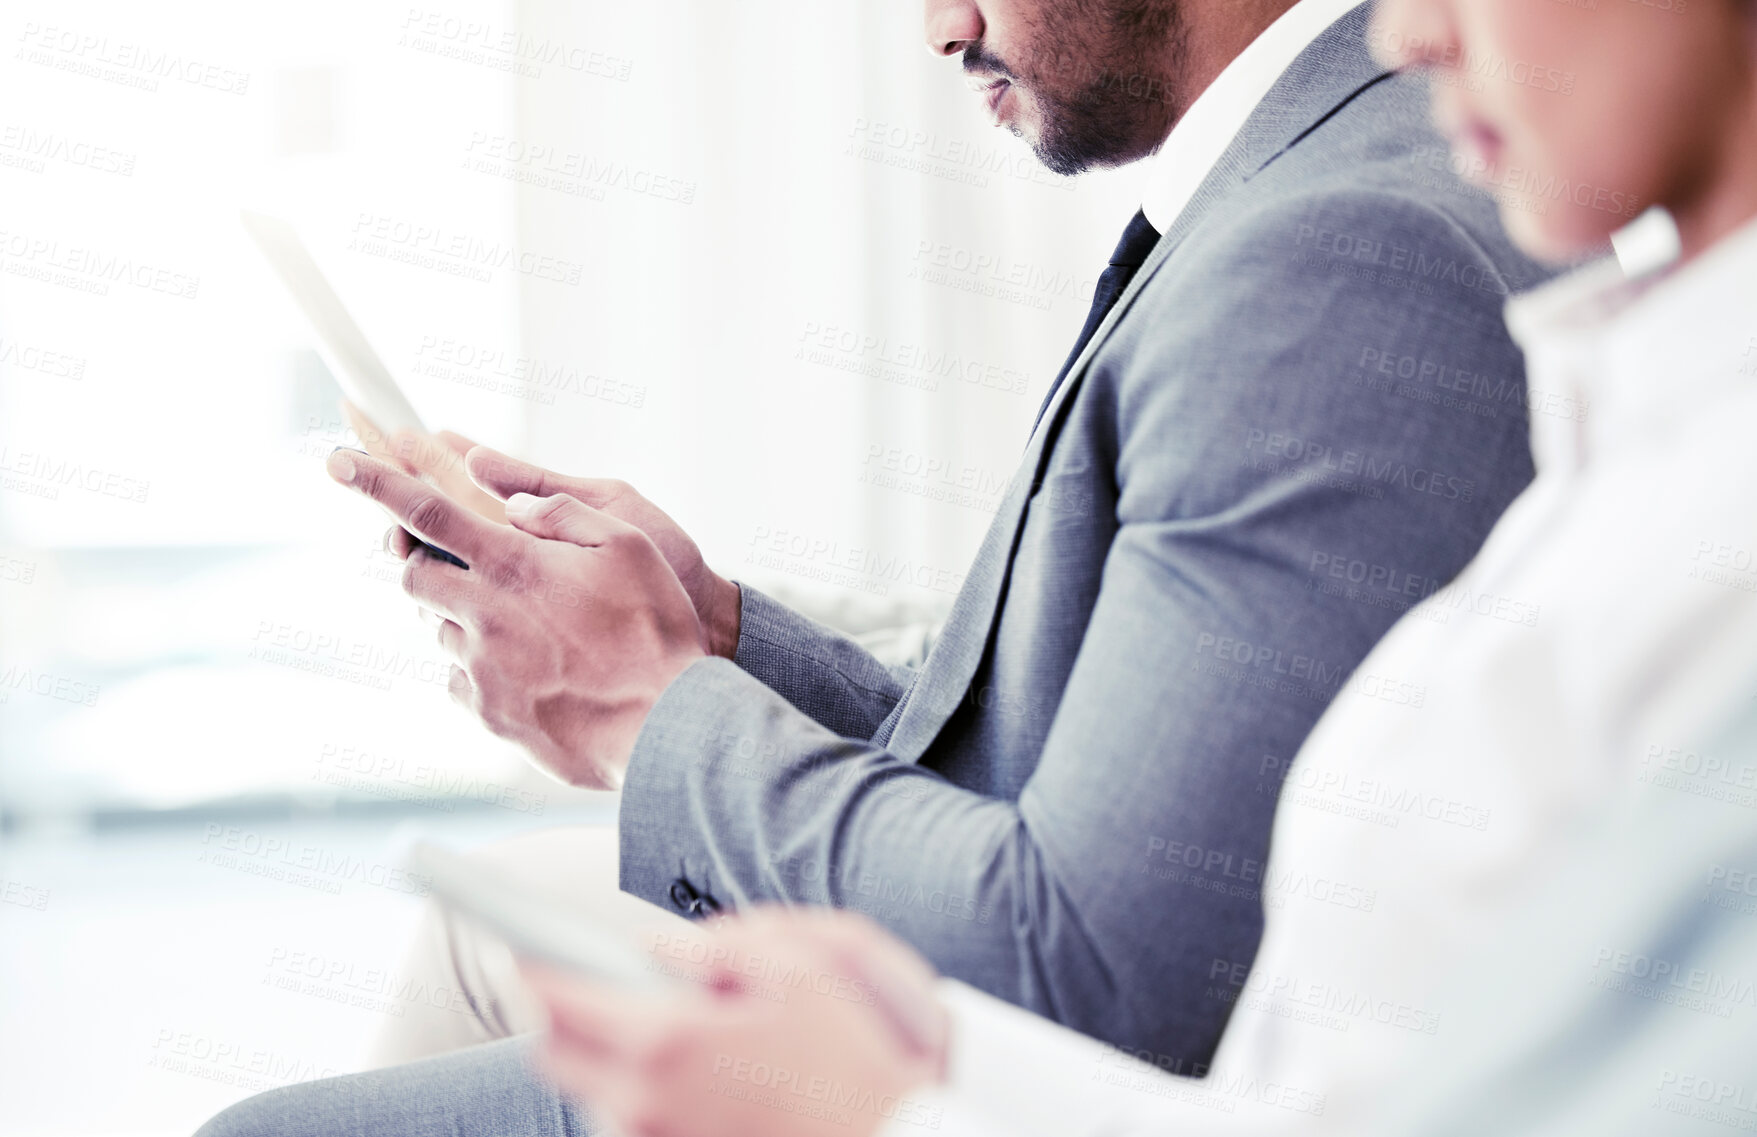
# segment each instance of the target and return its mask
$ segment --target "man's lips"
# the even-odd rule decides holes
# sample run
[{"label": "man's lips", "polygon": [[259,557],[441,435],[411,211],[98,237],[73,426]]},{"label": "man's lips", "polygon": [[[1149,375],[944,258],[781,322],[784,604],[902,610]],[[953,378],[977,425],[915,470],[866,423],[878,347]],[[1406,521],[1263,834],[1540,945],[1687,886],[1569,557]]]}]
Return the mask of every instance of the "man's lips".
[{"label": "man's lips", "polygon": [[1499,163],[1505,144],[1499,132],[1482,119],[1460,107],[1447,104],[1436,98],[1434,109],[1435,126],[1446,139],[1462,167],[1461,174],[1466,180],[1479,181],[1493,173]]},{"label": "man's lips", "polygon": [[972,90],[982,96],[988,107],[992,116],[998,120],[1000,104],[1012,86],[1009,80],[970,76],[967,80]]},{"label": "man's lips", "polygon": [[1480,121],[1467,121],[1451,134],[1450,141],[1454,152],[1462,159],[1465,177],[1469,180],[1481,182],[1492,176],[1498,169],[1504,144],[1498,133]]}]

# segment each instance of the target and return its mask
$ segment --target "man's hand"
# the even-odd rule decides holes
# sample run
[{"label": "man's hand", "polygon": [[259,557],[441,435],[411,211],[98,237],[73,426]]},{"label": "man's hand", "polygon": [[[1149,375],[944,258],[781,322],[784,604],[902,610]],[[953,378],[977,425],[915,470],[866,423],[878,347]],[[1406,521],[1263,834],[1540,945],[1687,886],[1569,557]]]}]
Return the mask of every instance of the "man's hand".
[{"label": "man's hand", "polygon": [[473,482],[464,468],[464,456],[477,444],[462,435],[449,431],[428,435],[406,430],[389,435],[348,400],[342,399],[341,408],[354,431],[370,454],[438,488],[454,501],[491,521],[503,523],[507,520],[501,498],[487,493]]},{"label": "man's hand", "polygon": [[727,921],[711,936],[702,928],[655,934],[648,943],[660,969],[698,980],[696,987],[662,999],[625,993],[547,967],[525,964],[523,975],[550,1015],[551,1029],[539,1059],[550,1078],[629,1137],[687,1134],[696,1137],[867,1137],[891,1117],[933,1126],[928,1107],[907,1095],[943,1079],[948,1018],[932,994],[932,971],[918,955],[862,916],[823,910],[758,909]]},{"label": "man's hand", "polygon": [[331,476],[384,505],[410,534],[462,558],[471,568],[462,570],[420,550],[405,549],[404,589],[439,619],[439,643],[462,665],[452,668],[451,694],[474,711],[494,733],[523,744],[539,763],[569,783],[589,788],[619,788],[638,732],[657,698],[674,678],[705,653],[702,630],[689,597],[651,540],[639,529],[563,494],[543,499],[519,494],[506,504],[512,528],[485,520],[379,459],[339,450],[328,459]]},{"label": "man's hand", "polygon": [[740,593],[737,585],[708,569],[696,544],[673,519],[623,481],[562,476],[486,447],[475,447],[465,458],[465,468],[476,484],[502,500],[522,492],[540,497],[565,494],[644,532],[653,541],[692,600],[707,637],[709,652],[732,659],[738,642]]}]

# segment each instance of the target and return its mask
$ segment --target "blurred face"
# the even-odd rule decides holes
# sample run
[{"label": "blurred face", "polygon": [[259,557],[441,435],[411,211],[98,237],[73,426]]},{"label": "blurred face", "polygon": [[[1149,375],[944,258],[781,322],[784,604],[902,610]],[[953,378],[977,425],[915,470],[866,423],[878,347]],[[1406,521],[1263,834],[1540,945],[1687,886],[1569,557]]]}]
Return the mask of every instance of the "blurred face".
[{"label": "blurred face", "polygon": [[1369,41],[1378,55],[1390,64],[1423,66],[1430,71],[1435,122],[1453,145],[1455,170],[1496,194],[1508,232],[1527,252],[1556,262],[1593,251],[1649,204],[1665,205],[1678,222],[1687,255],[1713,238],[1730,186],[1748,184],[1757,143],[1753,67],[1757,38],[1751,0],[1380,0]]},{"label": "blurred face", "polygon": [[926,29],[930,47],[941,55],[961,56],[966,76],[996,122],[1024,140],[1049,169],[1063,175],[1129,162],[1148,154],[1166,137],[1182,108],[1172,105],[1183,36],[1180,0],[926,0]]}]

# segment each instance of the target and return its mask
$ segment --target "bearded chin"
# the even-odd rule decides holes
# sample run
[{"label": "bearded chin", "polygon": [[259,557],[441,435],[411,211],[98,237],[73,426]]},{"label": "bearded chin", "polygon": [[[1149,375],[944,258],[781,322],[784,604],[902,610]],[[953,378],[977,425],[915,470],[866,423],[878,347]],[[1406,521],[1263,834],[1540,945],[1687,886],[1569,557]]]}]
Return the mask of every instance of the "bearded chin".
[{"label": "bearded chin", "polygon": [[[1156,119],[1168,116],[1165,107],[1094,85],[1072,98],[1043,103],[1042,128],[1036,140],[1026,139],[1040,162],[1054,174],[1072,177],[1092,169],[1122,165],[1144,156],[1160,140],[1156,137],[1144,142],[1142,136],[1155,134]],[[1014,133],[1023,138],[1024,134],[1015,127]]]}]

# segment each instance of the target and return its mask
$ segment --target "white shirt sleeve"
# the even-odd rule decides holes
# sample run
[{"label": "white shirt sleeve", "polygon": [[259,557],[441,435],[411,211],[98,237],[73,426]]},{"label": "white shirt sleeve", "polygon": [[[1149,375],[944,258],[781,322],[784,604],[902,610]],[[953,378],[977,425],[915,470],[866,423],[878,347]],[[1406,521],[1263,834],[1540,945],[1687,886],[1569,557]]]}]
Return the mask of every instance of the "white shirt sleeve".
[{"label": "white shirt sleeve", "polygon": [[[888,1121],[878,1137],[1086,1137],[1128,1137],[1200,1132],[1200,1120],[1213,1117],[1211,1094],[1194,1081],[1165,1074],[1113,1048],[952,980],[941,980],[937,993],[953,1019],[945,1083],[910,1095],[909,1115]],[[1175,1130],[1163,1127],[1183,1115],[1184,1124]],[[1143,1115],[1154,1119],[1143,1129]]]}]

